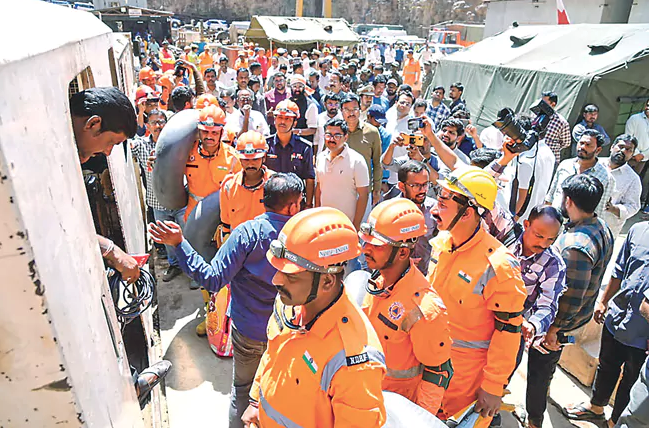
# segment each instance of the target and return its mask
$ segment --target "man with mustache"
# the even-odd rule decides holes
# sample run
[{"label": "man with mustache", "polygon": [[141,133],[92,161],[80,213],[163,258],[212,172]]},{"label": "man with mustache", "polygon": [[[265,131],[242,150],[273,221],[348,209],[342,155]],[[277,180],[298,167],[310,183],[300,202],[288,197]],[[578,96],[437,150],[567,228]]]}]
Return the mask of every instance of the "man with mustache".
[{"label": "man with mustache", "polygon": [[307,86],[305,77],[301,75],[295,74],[290,78],[291,96],[291,100],[299,107],[299,117],[297,117],[292,132],[312,143],[317,129],[317,119],[319,110],[318,103],[313,100],[311,96],[313,92],[311,88]]},{"label": "man with mustache", "polygon": [[498,187],[490,173],[477,167],[461,166],[437,182],[437,202],[431,210],[440,233],[433,239],[428,278],[433,287],[440,295],[448,311],[452,341],[452,362],[455,372],[441,405],[445,416],[449,417],[472,405],[481,416],[474,426],[487,428],[500,407],[505,386],[514,369],[521,336],[522,313],[526,292],[521,276],[518,261],[502,244],[482,227],[482,216],[494,208]]},{"label": "man with mustache", "polygon": [[279,291],[267,329],[269,341],[250,391],[250,405],[242,418],[247,427],[255,426],[264,427],[279,426],[332,428],[337,427],[381,427],[386,419],[381,384],[386,371],[381,345],[369,321],[344,290],[343,281],[344,263],[359,256],[361,250],[357,233],[348,217],[334,208],[321,207],[303,211],[290,219],[269,247],[267,258],[278,271],[272,281]]},{"label": "man with mustache", "polygon": [[239,158],[242,170],[226,177],[220,190],[220,212],[221,222],[220,229],[221,235],[218,242],[224,243],[228,236],[239,224],[252,219],[265,212],[263,201],[263,191],[264,185],[274,173],[263,165],[264,159],[267,153],[268,147],[264,137],[256,131],[249,131],[239,136],[236,145],[237,157]]},{"label": "man with mustache", "polygon": [[317,131],[315,135],[316,148],[315,158],[324,148],[324,136],[326,123],[333,119],[343,119],[340,109],[340,97],[333,93],[328,93],[324,96],[323,103],[326,110],[318,115],[318,124]]},{"label": "man with mustache", "polygon": [[[539,345],[544,338],[557,313],[558,303],[559,298],[564,290],[566,278],[566,266],[559,252],[553,245],[560,232],[563,221],[561,213],[554,207],[543,205],[537,205],[531,210],[528,218],[524,222],[524,231],[511,249],[520,264],[522,278],[526,287],[527,295],[524,308],[521,342],[514,369],[516,370],[520,364],[524,351],[534,344]],[[528,389],[538,388],[539,385],[530,383],[528,378]]]},{"label": "man with mustache", "polygon": [[174,247],[182,269],[189,276],[203,285],[209,292],[217,292],[227,284],[231,285],[232,296],[231,307],[234,372],[229,420],[229,428],[243,428],[241,417],[248,405],[248,396],[260,359],[267,346],[266,328],[272,312],[277,290],[271,283],[276,271],[265,256],[271,242],[276,239],[281,229],[292,216],[299,212],[302,199],[303,181],[294,174],[275,174],[264,184],[263,201],[266,212],[236,227],[211,261],[207,263],[183,237],[180,226],[172,222],[159,222],[149,225],[154,240]]},{"label": "man with mustache", "polygon": [[598,217],[602,218],[606,209],[607,203],[612,196],[614,184],[614,178],[610,171],[602,163],[598,162],[598,156],[605,142],[604,137],[599,131],[592,129],[588,129],[584,131],[577,144],[577,157],[565,160],[560,163],[555,174],[551,185],[545,200],[547,204],[552,205],[561,210],[564,197],[563,198],[562,183],[569,177],[578,174],[587,174],[595,177],[602,183],[603,189],[602,197],[599,204],[595,210]]},{"label": "man with mustache", "polygon": [[281,72],[277,72],[272,76],[274,88],[267,92],[265,94],[266,105],[268,109],[267,114],[267,121],[270,128],[271,133],[277,132],[274,125],[274,117],[273,113],[278,103],[290,97],[290,92],[287,87],[285,74]]},{"label": "man with mustache", "polygon": [[583,120],[574,126],[572,133],[573,140],[577,142],[586,129],[595,129],[603,135],[605,139],[605,145],[609,145],[611,142],[610,138],[604,128],[600,125],[597,122],[599,114],[599,109],[597,105],[589,104],[584,107],[583,112]]},{"label": "man with mustache", "polygon": [[611,148],[611,153],[609,158],[600,158],[600,162],[609,169],[614,179],[615,184],[612,193],[611,198],[607,201],[606,210],[603,215],[603,218],[611,230],[615,238],[619,235],[626,221],[637,213],[641,207],[641,200],[642,187],[641,180],[634,170],[628,163],[633,156],[638,146],[638,142],[636,138],[627,134],[622,134],[616,138]]},{"label": "man with mustache", "polygon": [[440,297],[432,288],[411,258],[416,242],[426,231],[425,218],[414,202],[401,198],[381,202],[370,213],[369,222],[362,225],[359,235],[363,242],[363,251],[368,267],[372,269],[371,276],[366,285],[366,291],[361,307],[369,319],[379,337],[386,357],[387,373],[383,381],[383,389],[402,395],[433,414],[437,416],[444,395],[453,376],[453,368],[450,357],[451,341],[446,309]]}]

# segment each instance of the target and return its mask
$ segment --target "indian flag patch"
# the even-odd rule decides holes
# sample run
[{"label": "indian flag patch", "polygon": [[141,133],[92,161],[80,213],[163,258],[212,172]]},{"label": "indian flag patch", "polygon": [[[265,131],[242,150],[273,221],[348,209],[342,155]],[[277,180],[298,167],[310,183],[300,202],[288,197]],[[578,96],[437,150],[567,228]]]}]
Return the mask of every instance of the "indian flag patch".
[{"label": "indian flag patch", "polygon": [[316,374],[318,368],[314,360],[308,352],[307,349],[303,354],[302,358],[305,363],[306,363],[313,374]]},{"label": "indian flag patch", "polygon": [[466,282],[466,283],[470,283],[472,278],[464,272],[461,269],[458,273],[458,276]]}]

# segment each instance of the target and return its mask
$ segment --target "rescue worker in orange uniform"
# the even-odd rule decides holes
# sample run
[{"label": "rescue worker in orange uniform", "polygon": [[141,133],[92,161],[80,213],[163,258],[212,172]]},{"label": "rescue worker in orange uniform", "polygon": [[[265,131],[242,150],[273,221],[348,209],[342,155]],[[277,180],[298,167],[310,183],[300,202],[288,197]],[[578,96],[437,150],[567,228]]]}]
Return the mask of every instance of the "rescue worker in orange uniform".
[{"label": "rescue worker in orange uniform", "polygon": [[211,94],[205,93],[201,95],[200,95],[196,98],[195,105],[195,109],[200,110],[211,105],[215,105],[213,106],[219,107],[219,102],[215,96]]},{"label": "rescue worker in orange uniform", "polygon": [[359,235],[363,241],[363,251],[369,268],[374,269],[366,286],[366,293],[362,306],[363,312],[367,315],[380,339],[386,358],[387,374],[383,382],[383,390],[391,391],[402,395],[437,416],[445,392],[453,375],[453,368],[451,364],[451,340],[446,309],[442,300],[410,258],[418,238],[426,233],[425,217],[415,203],[408,199],[396,198],[379,203],[371,212],[367,223],[362,223]]},{"label": "rescue worker in orange uniform", "polygon": [[264,158],[268,150],[268,146],[263,135],[256,131],[247,131],[238,138],[236,147],[237,155],[242,167],[241,171],[227,177],[221,186],[220,201],[220,210],[221,224],[219,228],[221,234],[217,243],[224,242],[232,230],[240,224],[266,212],[263,202],[263,189],[266,182],[275,173],[263,165]]},{"label": "rescue worker in orange uniform", "polygon": [[242,168],[234,148],[221,142],[223,129],[225,124],[225,114],[220,108],[213,105],[210,105],[200,111],[198,127],[199,131],[199,138],[194,144],[189,154],[186,164],[186,176],[188,183],[189,198],[184,220],[186,220],[199,201],[205,197],[219,190],[225,177],[229,174],[239,172]]},{"label": "rescue worker in orange uniform", "polygon": [[432,248],[428,279],[445,303],[448,312],[452,343],[452,364],[456,372],[444,396],[442,408],[445,417],[451,417],[476,402],[474,408],[481,416],[475,427],[487,427],[500,407],[505,386],[514,369],[521,336],[522,314],[526,292],[521,276],[519,263],[511,253],[481,226],[482,215],[493,209],[498,188],[490,173],[476,167],[465,166],[455,169],[450,175],[439,180],[436,188],[437,202],[431,210],[440,234],[431,240]]},{"label": "rescue worker in orange uniform", "polygon": [[413,56],[413,50],[411,49],[407,51],[407,58],[404,65],[402,72],[403,83],[411,86],[413,89],[418,91],[420,89],[421,77],[421,66],[419,62]]},{"label": "rescue worker in orange uniform", "polygon": [[203,51],[198,56],[199,65],[202,75],[203,75],[205,71],[209,68],[211,68],[214,66],[213,59],[212,55],[209,48],[205,46]]},{"label": "rescue worker in orange uniform", "polygon": [[380,343],[368,319],[344,291],[342,282],[344,263],[360,255],[360,246],[356,230],[345,214],[333,208],[322,207],[302,211],[291,218],[282,229],[277,240],[272,241],[267,256],[270,262],[278,271],[272,280],[279,292],[268,326],[268,346],[262,357],[250,394],[250,404],[242,418],[247,428],[253,423],[262,428],[285,426],[320,427],[381,427],[386,419],[381,383],[386,371]]},{"label": "rescue worker in orange uniform", "polygon": [[141,84],[150,87],[154,91],[160,91],[156,84],[157,83],[156,74],[152,68],[147,66],[141,68],[139,72],[139,80]]}]

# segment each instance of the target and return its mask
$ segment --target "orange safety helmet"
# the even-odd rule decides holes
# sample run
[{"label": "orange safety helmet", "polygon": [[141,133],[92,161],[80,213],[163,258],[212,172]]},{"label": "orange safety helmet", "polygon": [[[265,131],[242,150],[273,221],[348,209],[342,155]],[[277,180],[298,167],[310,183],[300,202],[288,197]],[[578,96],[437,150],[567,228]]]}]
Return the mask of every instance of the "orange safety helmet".
[{"label": "orange safety helmet", "polygon": [[226,118],[225,114],[222,109],[213,105],[208,105],[210,106],[203,108],[200,112],[199,117],[198,130],[210,131],[215,130],[218,128],[222,128],[225,124]]},{"label": "orange safety helmet", "polygon": [[147,97],[149,93],[154,92],[152,88],[146,85],[142,85],[137,88],[135,95],[135,100],[138,101],[143,98]]},{"label": "orange safety helmet", "polygon": [[142,81],[145,79],[154,78],[156,78],[156,75],[154,71],[151,67],[147,66],[144,66],[139,72],[139,80]]},{"label": "orange safety helmet", "polygon": [[403,198],[394,198],[380,203],[371,211],[368,218],[368,222],[362,224],[359,235],[362,240],[370,244],[378,246],[385,245],[390,245],[394,247],[413,247],[417,239],[426,233],[426,228],[424,214],[413,201]]},{"label": "orange safety helmet", "polygon": [[339,210],[329,207],[320,207],[305,210],[291,217],[281,230],[277,240],[273,240],[266,255],[272,266],[281,272],[290,274],[305,271],[320,273],[340,273],[344,268],[343,263],[359,256],[361,252],[361,248],[355,228],[349,218]]},{"label": "orange safety helmet", "polygon": [[268,145],[262,134],[254,130],[250,130],[240,135],[237,141],[236,148],[239,159],[256,159],[264,157],[268,150]]},{"label": "orange safety helmet", "polygon": [[286,116],[293,117],[297,119],[300,117],[300,111],[298,105],[292,101],[288,99],[280,101],[275,108],[274,113],[273,111],[274,116]]},{"label": "orange safety helmet", "polygon": [[201,110],[202,109],[209,106],[209,105],[213,105],[219,107],[219,103],[217,99],[214,95],[206,93],[205,93],[201,95],[196,99],[195,109]]}]

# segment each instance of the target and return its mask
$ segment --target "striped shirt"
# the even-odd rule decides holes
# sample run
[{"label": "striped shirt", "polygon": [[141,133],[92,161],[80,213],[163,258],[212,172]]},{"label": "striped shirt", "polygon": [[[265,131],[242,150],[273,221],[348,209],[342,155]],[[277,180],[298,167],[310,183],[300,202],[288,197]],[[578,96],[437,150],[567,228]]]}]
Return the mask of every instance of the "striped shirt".
[{"label": "striped shirt", "polygon": [[566,231],[558,238],[554,245],[561,254],[566,266],[566,290],[559,299],[558,311],[553,325],[559,328],[561,332],[568,332],[583,326],[591,320],[594,306],[600,290],[601,281],[613,251],[614,239],[608,227],[604,221],[594,215],[575,224],[569,224]]},{"label": "striped shirt", "polygon": [[155,210],[167,210],[157,200],[153,188],[153,171],[148,169],[147,164],[147,160],[151,152],[155,150],[156,143],[152,140],[151,136],[147,137],[137,137],[132,140],[132,152],[144,172],[146,184],[146,202],[147,206]]},{"label": "striped shirt", "polygon": [[566,266],[560,254],[554,247],[550,247],[538,254],[533,254],[528,257],[523,255],[523,234],[512,248],[514,254],[520,262],[522,278],[526,287],[527,297],[524,306],[524,318],[535,326],[535,336],[545,335],[556,316],[560,296],[565,289],[566,275]]}]

